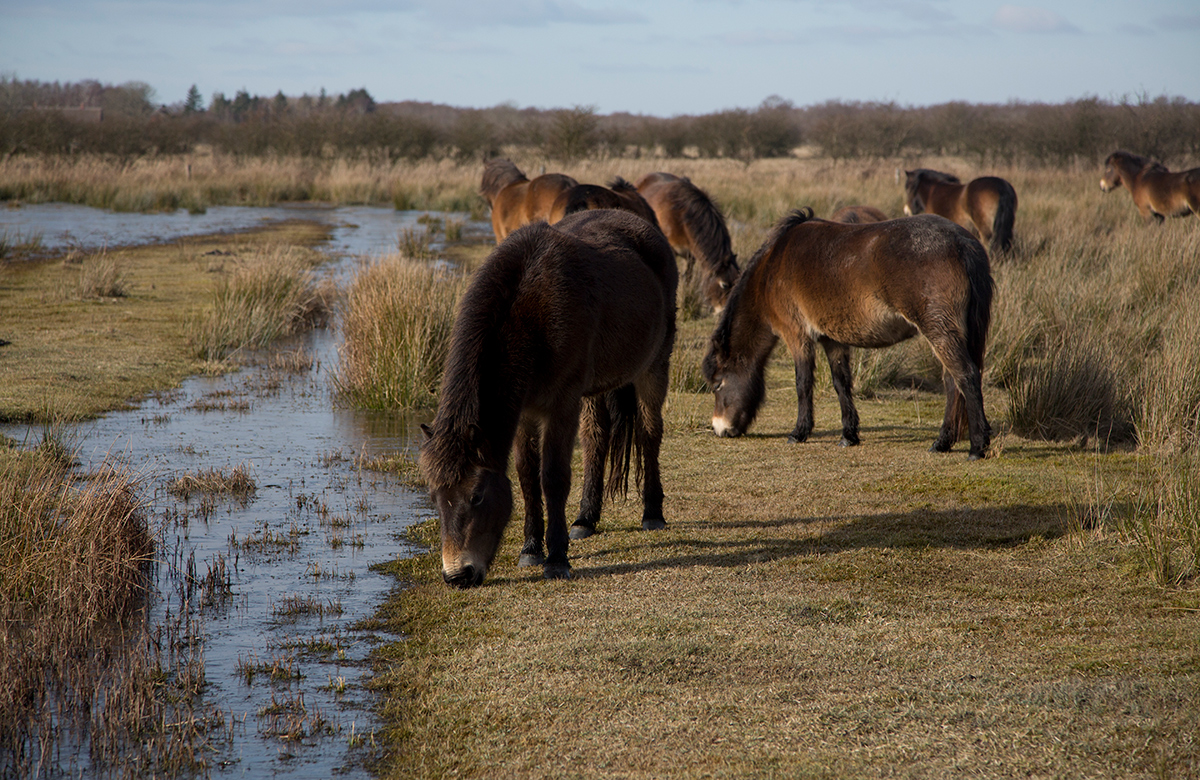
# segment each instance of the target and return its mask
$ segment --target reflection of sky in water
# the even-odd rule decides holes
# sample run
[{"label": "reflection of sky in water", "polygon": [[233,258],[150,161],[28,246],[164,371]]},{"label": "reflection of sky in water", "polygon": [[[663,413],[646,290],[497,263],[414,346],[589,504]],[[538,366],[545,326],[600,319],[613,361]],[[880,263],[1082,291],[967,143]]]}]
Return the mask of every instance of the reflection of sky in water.
[{"label": "reflection of sky in water", "polygon": [[[362,687],[370,671],[365,661],[375,638],[350,627],[371,614],[396,583],[368,567],[404,555],[409,548],[397,535],[428,510],[425,496],[380,473],[360,471],[352,463],[358,455],[390,455],[416,446],[420,416],[337,408],[329,380],[337,365],[338,333],[320,330],[282,349],[303,345],[315,360],[311,372],[280,377],[259,366],[220,378],[191,378],[176,392],[146,401],[137,408],[79,424],[66,438],[78,444],[84,470],[109,459],[126,464],[143,479],[145,495],[157,517],[174,507],[189,508],[168,494],[165,486],[179,474],[246,465],[259,487],[248,505],[220,501],[207,523],[194,519],[184,527],[168,522],[162,551],[176,562],[193,554],[200,574],[222,557],[233,567],[234,606],[204,614],[205,710],[219,709],[240,722],[232,744],[220,747],[212,759],[229,762],[214,777],[366,777],[361,766],[343,774],[350,728],[361,734],[377,728],[369,693]],[[208,215],[116,214],[83,207],[51,205],[0,209],[0,230],[44,233],[46,246],[117,245],[251,227],[268,220],[316,217],[335,226],[331,253],[375,256],[394,250],[398,233],[405,228],[425,229],[416,221],[422,212],[399,212],[386,208],[212,208]],[[262,733],[258,713],[276,697],[285,699],[300,690],[309,710],[319,710],[340,732],[286,743]],[[239,663],[294,654],[280,646],[319,637],[348,639],[345,659],[299,655],[296,661],[304,679],[279,686],[260,679],[248,686],[239,672]],[[265,527],[277,534],[299,531],[296,553],[253,553],[229,542],[262,534]],[[280,620],[273,611],[283,600],[296,597],[341,604],[341,615]],[[298,510],[298,498],[315,497],[349,525],[334,529],[310,509]],[[172,604],[172,565],[158,567],[159,610]],[[40,435],[41,427],[3,425],[0,432],[31,445]],[[358,264],[353,258],[325,265],[322,272],[343,277]],[[63,746],[62,760],[86,767],[86,755],[71,758],[72,746]],[[329,682],[343,677],[349,687],[344,695],[335,695]],[[487,223],[467,223],[466,233],[491,230]],[[313,570],[338,573],[334,578],[314,578]],[[331,545],[333,534],[343,534],[350,543]],[[230,407],[204,411],[204,404]]]},{"label": "reflection of sky in water", "polygon": [[[267,207],[212,206],[203,214],[191,214],[184,210],[168,213],[120,213],[78,205],[54,203],[0,208],[0,234],[25,239],[40,235],[43,247],[52,251],[74,248],[91,249],[169,241],[182,237],[250,229],[274,222],[292,219],[304,219],[330,224],[334,229],[328,249],[337,254],[373,255],[386,254],[396,250],[399,236],[405,230],[425,231],[425,226],[417,221],[424,213],[439,219],[449,218],[463,221],[465,235],[490,235],[490,223],[469,220],[465,213],[442,214],[438,212],[398,211],[391,207],[371,206],[326,207],[303,205],[286,205]],[[439,229],[433,236],[435,240],[442,237]]]}]

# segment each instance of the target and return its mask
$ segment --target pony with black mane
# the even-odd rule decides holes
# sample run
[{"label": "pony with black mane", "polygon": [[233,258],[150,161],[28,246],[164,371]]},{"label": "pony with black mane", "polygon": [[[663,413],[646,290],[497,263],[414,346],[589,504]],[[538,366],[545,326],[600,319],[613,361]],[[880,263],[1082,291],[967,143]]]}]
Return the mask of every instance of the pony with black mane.
[{"label": "pony with black mane", "polygon": [[543,174],[530,181],[523,172],[508,159],[494,159],[485,164],[480,191],[491,207],[491,219],[497,243],[502,242],[507,235],[521,226],[539,220],[546,219],[557,195],[577,184],[576,180],[563,174],[553,173]]},{"label": "pony with black mane", "polygon": [[965,431],[969,433],[971,460],[985,457],[991,438],[983,406],[981,377],[993,289],[987,252],[975,237],[943,217],[930,215],[858,225],[815,219],[811,209],[792,212],[778,224],[744,270],[717,325],[702,369],[715,397],[713,428],[720,437],[737,436],[749,429],[765,396],[764,370],[775,344],[782,337],[794,360],[799,414],[789,442],[806,442],[813,429],[812,385],[816,345],[824,348],[841,408],[843,447],[859,444],[859,418],[852,398],[851,347],[882,348],[922,334],[943,366],[946,400],[944,420],[931,451],[948,452]]},{"label": "pony with black mane", "polygon": [[[665,528],[659,458],[663,430],[662,412],[669,381],[669,360],[675,334],[676,262],[664,236],[644,220],[621,210],[591,210],[568,216],[554,226],[540,222],[518,229],[496,248],[476,274],[462,300],[453,329],[437,412],[420,452],[420,463],[441,521],[443,577],[450,586],[469,587],[481,584],[498,550],[514,504],[507,469],[512,452],[525,505],[524,543],[519,560],[521,566],[543,565],[545,578],[569,578],[568,538],[585,538],[596,531],[604,494],[604,463],[609,460],[608,494],[626,490],[631,460],[642,485],[643,530]],[[577,432],[581,439],[584,471],[580,514],[568,532],[565,508],[571,483],[571,458]]]},{"label": "pony with black mane", "polygon": [[552,225],[567,215],[590,209],[622,209],[638,215],[656,227],[660,227],[654,211],[633,185],[623,178],[618,176],[613,179],[607,187],[591,184],[579,184],[559,194],[551,207],[547,220]]},{"label": "pony with black mane", "polygon": [[1200,167],[1173,173],[1160,163],[1150,158],[1119,150],[1107,157],[1100,184],[1102,191],[1108,192],[1124,184],[1129,191],[1143,219],[1147,222],[1154,220],[1160,224],[1168,217],[1180,217],[1200,213]]},{"label": "pony with black mane", "polygon": [[1011,184],[1003,178],[992,176],[975,178],[965,185],[954,175],[928,169],[906,171],[905,191],[906,195],[905,215],[928,213],[938,214],[970,230],[994,251],[1008,252],[1011,248],[1017,203],[1017,195]]},{"label": "pony with black mane", "polygon": [[685,259],[685,277],[691,279],[695,262],[699,258],[703,274],[702,292],[710,305],[718,311],[723,307],[740,272],[724,217],[710,197],[687,178],[663,172],[644,175],[635,186],[655,212],[660,226],[674,250]]}]

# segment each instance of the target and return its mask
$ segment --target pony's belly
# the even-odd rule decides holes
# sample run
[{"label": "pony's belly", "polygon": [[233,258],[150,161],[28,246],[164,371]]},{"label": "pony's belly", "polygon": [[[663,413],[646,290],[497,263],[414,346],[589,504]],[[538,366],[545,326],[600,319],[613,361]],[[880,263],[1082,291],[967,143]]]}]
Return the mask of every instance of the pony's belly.
[{"label": "pony's belly", "polygon": [[826,323],[826,327],[809,328],[809,335],[817,339],[825,337],[850,346],[864,348],[880,348],[887,347],[916,336],[919,332],[918,328],[903,316],[891,312],[884,314],[851,322]]}]

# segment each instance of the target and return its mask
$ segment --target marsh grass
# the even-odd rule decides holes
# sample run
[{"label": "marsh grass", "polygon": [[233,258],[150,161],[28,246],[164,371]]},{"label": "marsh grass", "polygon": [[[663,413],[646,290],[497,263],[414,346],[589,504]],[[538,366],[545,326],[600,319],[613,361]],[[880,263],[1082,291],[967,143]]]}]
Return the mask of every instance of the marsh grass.
[{"label": "marsh grass", "polygon": [[253,496],[257,489],[257,484],[246,464],[240,464],[227,471],[212,468],[183,474],[170,481],[167,486],[168,492],[185,502],[190,500],[196,494],[207,496],[229,496],[244,502]]},{"label": "marsh grass", "polygon": [[221,724],[208,715],[196,716],[188,702],[203,684],[203,663],[183,648],[196,646],[183,637],[191,621],[173,624],[154,642],[144,617],[151,566],[155,563],[155,533],[139,495],[139,477],[107,464],[86,477],[76,477],[56,458],[44,458],[38,451],[0,450],[0,648],[0,765],[15,776],[36,776],[72,761],[62,745],[70,734],[88,746],[92,771],[193,771],[205,765],[203,744]]},{"label": "marsh grass", "polygon": [[40,254],[43,249],[43,236],[39,233],[24,234],[20,231],[12,231],[4,230],[0,235],[0,263],[23,258]]},{"label": "marsh grass", "polygon": [[310,269],[323,259],[317,252],[296,247],[275,246],[242,255],[230,271],[220,273],[216,281],[211,304],[204,312],[189,319],[186,328],[193,355],[206,361],[222,361],[241,352],[262,347],[276,340],[323,323],[330,314],[335,293],[331,285],[318,282]]},{"label": "marsh grass", "polygon": [[86,257],[81,261],[78,286],[78,294],[81,299],[102,298],[120,298],[128,295],[128,280],[121,262],[106,251],[102,251]]},{"label": "marsh grass", "polygon": [[431,266],[428,261],[397,254],[361,266],[345,295],[341,324],[343,338],[333,384],[342,402],[360,408],[378,409],[421,408],[434,404],[448,348],[455,308],[466,286],[466,277],[461,273]]}]

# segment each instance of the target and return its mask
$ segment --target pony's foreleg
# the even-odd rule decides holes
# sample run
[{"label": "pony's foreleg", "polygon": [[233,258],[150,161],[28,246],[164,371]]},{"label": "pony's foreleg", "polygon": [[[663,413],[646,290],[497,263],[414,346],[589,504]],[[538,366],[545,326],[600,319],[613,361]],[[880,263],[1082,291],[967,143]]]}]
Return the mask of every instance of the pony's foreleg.
[{"label": "pony's foreleg", "polygon": [[844,447],[855,446],[860,443],[859,432],[859,419],[853,398],[853,382],[850,364],[851,348],[847,345],[828,339],[822,339],[822,345],[826,353],[831,372],[832,383],[839,401],[842,421],[842,438],[839,444]]},{"label": "pony's foreleg", "polygon": [[600,517],[603,499],[604,466],[610,443],[610,417],[605,396],[594,396],[583,399],[579,430],[583,464],[583,483],[579,515],[569,530],[569,538],[574,539],[584,539],[594,534]]},{"label": "pony's foreleg", "polygon": [[548,579],[564,579],[570,577],[570,567],[567,556],[568,546],[568,533],[566,521],[566,504],[570,490],[571,474],[571,459],[580,416],[581,402],[577,400],[553,412],[543,424],[541,454],[541,479],[546,508],[546,548],[547,554],[544,566],[544,576]]},{"label": "pony's foreleg", "polygon": [[543,565],[545,561],[543,542],[544,526],[541,481],[541,467],[539,451],[539,434],[537,422],[527,418],[520,423],[514,447],[515,463],[525,507],[524,542],[517,564],[522,567]]},{"label": "pony's foreleg", "polygon": [[787,439],[789,443],[801,443],[806,441],[813,429],[813,399],[812,395],[815,357],[815,345],[811,338],[799,333],[795,338],[785,339],[793,356],[795,368],[795,381],[798,411],[796,426]]}]

